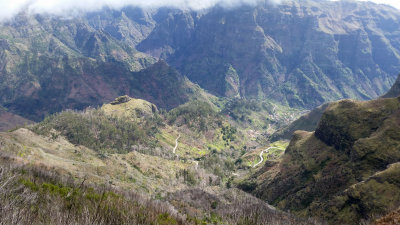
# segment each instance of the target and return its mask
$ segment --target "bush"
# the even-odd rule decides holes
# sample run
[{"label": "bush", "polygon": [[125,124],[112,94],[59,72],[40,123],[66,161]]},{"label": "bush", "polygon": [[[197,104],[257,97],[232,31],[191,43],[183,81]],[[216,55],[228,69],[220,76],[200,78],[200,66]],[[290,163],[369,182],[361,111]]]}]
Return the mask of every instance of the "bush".
[{"label": "bush", "polygon": [[125,153],[131,150],[131,146],[140,143],[145,143],[158,132],[158,126],[161,126],[160,118],[157,114],[154,118],[149,118],[140,124],[132,121],[127,118],[118,118],[105,115],[101,110],[89,109],[84,112],[66,111],[49,116],[40,123],[31,128],[33,132],[41,135],[52,136],[53,138],[57,138],[58,134],[65,136],[71,143],[88,147],[98,151],[115,151],[119,153]]},{"label": "bush", "polygon": [[169,124],[178,123],[181,125],[186,125],[190,128],[192,128],[200,132],[204,132],[221,124],[220,121],[221,119],[216,111],[211,105],[205,102],[199,101],[193,101],[185,104],[174,109],[169,112],[167,116],[167,120]]}]

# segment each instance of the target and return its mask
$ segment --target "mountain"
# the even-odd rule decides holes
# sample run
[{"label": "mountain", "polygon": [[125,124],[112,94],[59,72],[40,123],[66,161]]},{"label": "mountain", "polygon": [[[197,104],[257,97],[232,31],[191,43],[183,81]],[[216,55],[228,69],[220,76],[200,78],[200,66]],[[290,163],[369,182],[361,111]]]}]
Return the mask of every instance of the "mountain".
[{"label": "mountain", "polygon": [[363,102],[351,100],[344,100],[330,104],[324,112],[315,132],[296,131],[280,162],[266,163],[264,167],[253,176],[253,193],[263,199],[281,209],[288,210],[296,214],[306,216],[313,216],[326,219],[332,223],[355,224],[362,220],[373,220],[399,207],[400,178],[400,98],[396,97]]},{"label": "mountain", "polygon": [[[20,13],[15,19],[0,24],[0,104],[11,112],[32,120],[40,121],[46,115],[66,109],[82,109],[88,106],[97,106],[124,94],[147,100],[162,108],[170,109],[187,101],[191,93],[176,93],[190,88],[183,82],[184,76],[209,92],[220,97],[271,100],[282,105],[310,109],[329,101],[345,98],[368,99],[379,96],[388,90],[400,68],[400,44],[398,30],[400,18],[399,11],[390,7],[366,2],[294,0],[275,6],[264,4],[234,8],[215,7],[199,11],[163,8],[157,9],[145,9],[127,7],[117,10],[107,8],[72,18],[60,18],[55,16]],[[155,70],[168,71],[162,66],[153,65],[161,58],[176,72],[161,74]],[[155,75],[161,76],[154,81]],[[166,94],[174,95],[162,98]]]},{"label": "mountain", "polygon": [[36,121],[43,119],[45,115],[54,113],[66,109],[83,109],[88,106],[96,106],[112,100],[121,95],[126,94],[148,100],[162,108],[170,109],[188,101],[192,94],[198,92],[190,82],[165,63],[139,52],[127,41],[121,41],[113,37],[103,29],[98,29],[90,24],[88,18],[81,18],[65,19],[47,16],[21,14],[14,20],[0,25],[0,46],[1,50],[0,63],[0,103],[14,113]]},{"label": "mountain", "polygon": [[296,107],[313,108],[329,101],[345,98],[367,99],[376,98],[388,90],[400,68],[400,44],[397,29],[400,25],[400,12],[392,7],[367,2],[345,1],[327,1],[297,0],[286,1],[276,6],[265,4],[228,9],[218,7],[199,12],[186,11],[175,13],[158,23],[148,37],[137,45],[138,50],[164,59],[191,80],[217,96],[240,96],[248,98],[270,99]]}]

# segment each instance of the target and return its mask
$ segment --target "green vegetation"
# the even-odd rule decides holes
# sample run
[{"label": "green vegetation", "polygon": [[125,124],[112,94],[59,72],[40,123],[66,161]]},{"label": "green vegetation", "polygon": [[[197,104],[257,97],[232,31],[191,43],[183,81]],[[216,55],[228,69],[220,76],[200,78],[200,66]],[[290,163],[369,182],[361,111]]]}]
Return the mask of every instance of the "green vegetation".
[{"label": "green vegetation", "polygon": [[222,135],[222,139],[226,142],[226,145],[229,145],[230,142],[235,141],[236,136],[234,135],[237,133],[237,129],[235,127],[229,126],[223,126],[221,132],[223,136]]},{"label": "green vegetation", "polygon": [[204,132],[222,125],[222,120],[219,116],[217,111],[213,106],[206,102],[200,101],[191,101],[174,109],[170,111],[167,115],[167,120],[170,125],[174,123],[180,126],[185,125],[192,129],[200,132]]},{"label": "green vegetation", "polygon": [[[245,224],[254,225],[267,223],[280,225],[319,224],[314,221],[296,218],[288,214],[271,209],[262,201],[231,187],[229,191],[217,187],[210,193],[201,189],[193,182],[194,188],[190,188],[171,192],[166,195],[160,194],[156,196],[156,200],[150,200],[129,190],[118,187],[114,188],[112,184],[92,183],[84,177],[73,177],[69,175],[59,173],[47,167],[36,165],[23,165],[10,156],[0,153],[0,217],[1,223],[10,224],[16,220],[23,224],[31,223],[36,224],[136,224],[189,224]],[[193,181],[194,171],[182,170],[181,173],[189,183]]]},{"label": "green vegetation", "polygon": [[238,159],[241,153],[237,150],[233,148],[231,148],[231,149],[223,151],[218,151],[214,149],[211,150],[211,153],[205,156],[200,158],[200,162],[199,165],[203,168],[204,168],[208,171],[223,179],[230,177],[233,171],[235,171],[236,167],[235,163],[236,159]]},{"label": "green vegetation", "polygon": [[127,118],[133,121],[140,121],[154,115],[158,115],[158,111],[157,107],[153,104],[147,101],[140,99],[135,99],[128,96],[120,96],[112,102],[108,104],[104,104],[101,109],[106,115],[111,116],[122,118]]},{"label": "green vegetation", "polygon": [[[397,208],[400,200],[399,166],[400,156],[400,131],[399,122],[400,98],[389,98],[363,102],[344,100],[330,104],[324,113],[315,132],[296,131],[280,163],[268,165],[261,173],[254,174],[252,178],[242,184],[242,188],[249,191],[281,208],[303,216],[314,216],[328,219],[333,224],[343,223],[348,224],[353,224],[363,220],[372,220]],[[267,177],[272,175],[271,179],[258,180],[257,177]]]},{"label": "green vegetation", "polygon": [[31,128],[35,133],[55,138],[59,135],[65,136],[71,143],[88,147],[98,151],[108,151],[124,153],[131,151],[131,146],[138,143],[148,143],[155,135],[158,131],[158,125],[160,122],[159,116],[149,117],[140,124],[130,120],[130,118],[107,116],[102,110],[88,109],[82,112],[67,111],[46,117],[43,121],[35,125]]},{"label": "green vegetation", "polygon": [[[324,107],[319,108],[287,127],[275,132],[297,118],[303,108],[309,109],[328,101],[344,98],[369,99],[382,94],[389,87],[400,67],[398,35],[392,28],[400,25],[398,12],[384,6],[372,6],[362,3],[301,1],[294,4],[285,2],[272,11],[263,4],[231,10],[215,9],[198,13],[178,9],[147,10],[128,8],[96,12],[77,18],[61,19],[44,15],[20,14],[16,20],[0,25],[0,67],[2,71],[0,82],[0,128],[25,121],[16,114],[38,121],[51,114],[38,124],[0,134],[0,152],[13,155],[12,163],[28,163],[31,167],[0,166],[0,221],[5,223],[66,224],[300,224],[289,215],[269,209],[266,203],[235,190],[235,178],[251,177],[239,183],[238,187],[255,194],[282,209],[289,210],[303,216],[318,216],[327,218],[333,223],[354,223],[388,212],[399,205],[399,117],[400,99],[390,99],[367,102],[343,101]],[[124,188],[154,195],[158,202],[147,201]],[[276,146],[262,155],[266,161],[257,168],[252,168],[265,148],[259,146]],[[385,97],[398,97],[400,78]],[[89,106],[96,107],[120,95],[124,95],[98,109],[85,108]],[[284,142],[268,142],[291,137],[293,133],[293,138],[289,146]],[[334,16],[336,11],[341,11],[341,18],[351,18],[344,22]],[[316,133],[293,132],[298,129],[312,131]],[[208,94],[200,88],[205,88],[215,95]],[[128,95],[148,100],[131,99]],[[81,181],[82,174],[89,179]],[[293,17],[282,21],[289,14]],[[85,111],[62,111],[66,109]],[[10,110],[4,113],[3,106]]]},{"label": "green vegetation", "polygon": [[221,113],[229,115],[233,120],[237,120],[243,122],[253,123],[253,121],[251,117],[250,117],[253,112],[256,112],[267,111],[271,109],[271,106],[265,102],[260,103],[260,101],[254,100],[236,99],[235,99],[228,101],[228,102]]},{"label": "green vegetation", "polygon": [[[279,141],[271,143],[263,148],[259,148],[252,151],[246,152],[245,150],[243,153],[240,157],[236,162],[237,165],[243,168],[250,168],[260,161],[259,153],[260,154],[262,150],[263,152],[264,150],[263,156],[264,162],[258,167],[261,168],[265,163],[265,161],[279,161],[281,158],[286,148],[288,147],[289,143],[288,141]],[[268,150],[268,152],[264,151],[266,149],[270,147],[273,147]],[[241,178],[240,182],[248,182],[242,179]],[[258,171],[256,170],[257,171],[253,171],[248,175],[251,176],[251,173]],[[252,180],[251,183],[253,182]]]},{"label": "green vegetation", "polygon": [[271,141],[276,141],[281,139],[285,139],[289,140],[291,139],[294,132],[298,130],[311,131],[309,132],[314,131],[317,127],[320,120],[324,112],[329,105],[328,103],[327,103],[316,108],[304,115],[299,118],[288,125],[280,129],[273,134],[270,138]]},{"label": "green vegetation", "polygon": [[1,186],[0,199],[2,203],[0,206],[1,211],[0,216],[1,223],[10,224],[17,220],[23,224],[60,224],[152,224],[156,221],[160,224],[184,224],[183,220],[161,203],[157,203],[146,200],[132,192],[127,192],[119,191],[107,185],[93,186],[86,184],[84,180],[78,180],[75,182],[71,179],[65,179],[58,174],[49,171],[43,168],[10,165],[2,159],[1,166],[0,182]]},{"label": "green vegetation", "polygon": [[199,178],[195,172],[191,170],[183,169],[184,170],[180,170],[176,175],[177,179],[180,179],[178,178],[183,177],[183,181],[187,184],[191,186],[198,184],[199,180]]},{"label": "green vegetation", "polygon": [[[264,136],[269,136],[282,127],[286,126],[300,115],[301,111],[300,109],[291,108],[280,104],[275,104],[270,101],[264,100],[244,99],[234,98],[236,99],[226,100],[222,108],[221,112],[231,123],[236,125],[239,129],[250,131],[257,131]],[[267,144],[265,137],[258,140],[256,136],[256,141],[262,145]]]}]

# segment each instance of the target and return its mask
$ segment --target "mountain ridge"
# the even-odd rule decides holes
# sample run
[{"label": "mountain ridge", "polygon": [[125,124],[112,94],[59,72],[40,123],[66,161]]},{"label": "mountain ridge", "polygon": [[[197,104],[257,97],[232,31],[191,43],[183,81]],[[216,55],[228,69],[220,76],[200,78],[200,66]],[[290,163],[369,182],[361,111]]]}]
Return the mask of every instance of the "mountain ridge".
[{"label": "mountain ridge", "polygon": [[268,163],[248,180],[252,185],[250,190],[257,196],[273,204],[279,208],[291,211],[298,215],[307,216],[315,216],[326,219],[333,224],[339,223],[352,224],[363,219],[372,221],[398,207],[398,195],[400,188],[398,180],[400,155],[399,149],[400,143],[399,129],[400,97],[395,98],[382,98],[375,100],[362,102],[351,100],[343,100],[329,104],[317,126],[315,132],[296,131],[293,136],[283,156],[281,161]]}]

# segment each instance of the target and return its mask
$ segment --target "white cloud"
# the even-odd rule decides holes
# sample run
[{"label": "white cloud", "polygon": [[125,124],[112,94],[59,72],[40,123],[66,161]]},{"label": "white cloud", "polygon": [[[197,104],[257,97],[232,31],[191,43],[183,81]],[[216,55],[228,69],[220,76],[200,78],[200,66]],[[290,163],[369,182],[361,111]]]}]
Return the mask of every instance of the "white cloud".
[{"label": "white cloud", "polygon": [[[259,1],[266,1],[264,0],[0,0],[0,21],[10,19],[23,10],[33,13],[46,13],[58,15],[70,15],[75,13],[100,10],[101,8],[106,6],[117,9],[129,5],[143,7],[163,7],[161,6],[195,9],[202,9],[214,6],[219,4],[228,7],[233,7],[242,4],[255,4]],[[400,0],[371,0],[377,3],[383,3],[391,5],[400,9]],[[266,0],[272,3],[278,3],[282,0]]]},{"label": "white cloud", "polygon": [[[207,8],[219,4],[229,7],[245,3],[250,4],[255,4],[258,0],[11,0],[0,0],[0,20],[9,19],[16,15],[19,11],[26,10],[32,13],[46,13],[58,15],[74,14],[74,13],[100,10],[101,8],[106,6],[117,9],[129,5],[141,7],[172,7],[194,9],[194,10]],[[278,0],[271,0],[271,2],[275,2]]]}]

